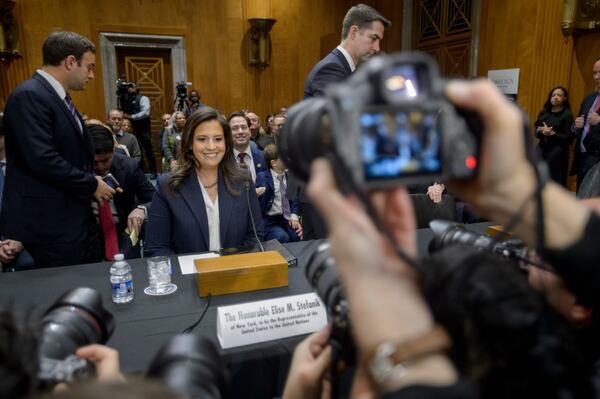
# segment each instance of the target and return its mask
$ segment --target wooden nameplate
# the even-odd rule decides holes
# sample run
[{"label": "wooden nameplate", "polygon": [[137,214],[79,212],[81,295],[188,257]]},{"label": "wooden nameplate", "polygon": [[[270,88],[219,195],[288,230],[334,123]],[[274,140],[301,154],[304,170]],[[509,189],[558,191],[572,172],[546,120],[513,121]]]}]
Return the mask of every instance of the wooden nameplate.
[{"label": "wooden nameplate", "polygon": [[197,271],[197,286],[200,297],[211,295],[220,295],[288,286],[288,263],[277,251],[269,251],[225,256],[205,259],[195,259],[194,263]]}]

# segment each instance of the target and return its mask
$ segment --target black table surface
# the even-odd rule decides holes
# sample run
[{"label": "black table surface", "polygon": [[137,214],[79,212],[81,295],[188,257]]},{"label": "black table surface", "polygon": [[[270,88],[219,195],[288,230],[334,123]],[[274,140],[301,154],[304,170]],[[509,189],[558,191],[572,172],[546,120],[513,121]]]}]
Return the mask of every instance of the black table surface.
[{"label": "black table surface", "polygon": [[[134,300],[128,304],[116,304],[112,302],[109,279],[110,262],[32,270],[10,273],[0,273],[0,304],[11,307],[18,315],[30,311],[34,316],[40,314],[56,300],[59,295],[70,289],[83,286],[95,289],[102,295],[104,306],[115,316],[116,326],[114,333],[107,344],[119,350],[122,370],[126,372],[139,372],[144,370],[159,348],[170,338],[197,321],[208,299],[198,297],[195,275],[181,275],[177,256],[172,256],[173,273],[172,280],[179,288],[175,293],[167,296],[157,297],[145,295],[142,290],[148,285],[148,279],[145,259],[130,260],[134,281]],[[280,392],[294,347],[304,336],[300,336],[224,350],[222,352],[235,381],[236,375],[249,374],[251,379],[276,377],[277,382],[272,390]],[[304,269],[309,258],[321,241],[309,241],[286,244],[287,249],[298,258],[298,266],[289,268],[289,283],[287,287],[213,297],[207,312],[198,326],[193,330],[194,334],[205,336],[217,343],[216,326],[217,307],[311,292],[311,288],[304,275]],[[433,235],[430,229],[419,229],[418,234],[418,246],[420,255],[426,254],[428,244]],[[483,232],[487,223],[468,225],[474,231]],[[246,397],[265,397],[270,395],[258,394]]]}]

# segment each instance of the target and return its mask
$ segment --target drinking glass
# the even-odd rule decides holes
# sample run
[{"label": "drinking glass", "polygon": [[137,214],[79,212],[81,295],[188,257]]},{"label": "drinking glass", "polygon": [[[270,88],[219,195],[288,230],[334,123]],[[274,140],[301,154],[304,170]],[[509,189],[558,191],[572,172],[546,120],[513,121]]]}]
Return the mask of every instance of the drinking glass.
[{"label": "drinking glass", "polygon": [[171,282],[171,266],[169,257],[163,256],[155,256],[147,259],[148,274],[149,280],[149,286],[143,290],[145,294],[155,296],[167,295],[177,291],[177,286]]}]

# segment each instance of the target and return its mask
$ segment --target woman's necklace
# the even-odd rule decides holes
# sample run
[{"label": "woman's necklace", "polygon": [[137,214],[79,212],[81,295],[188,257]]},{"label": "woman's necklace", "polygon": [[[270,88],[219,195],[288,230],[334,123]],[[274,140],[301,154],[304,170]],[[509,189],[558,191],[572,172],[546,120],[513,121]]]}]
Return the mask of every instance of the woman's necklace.
[{"label": "woman's necklace", "polygon": [[218,180],[213,183],[208,185],[204,185],[203,183],[203,186],[205,189],[209,189],[216,186],[218,182]]}]

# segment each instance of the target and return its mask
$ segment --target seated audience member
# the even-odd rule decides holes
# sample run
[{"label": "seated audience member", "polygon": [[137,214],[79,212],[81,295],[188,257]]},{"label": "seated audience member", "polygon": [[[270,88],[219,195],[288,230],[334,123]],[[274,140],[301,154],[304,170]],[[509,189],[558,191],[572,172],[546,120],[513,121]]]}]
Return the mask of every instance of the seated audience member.
[{"label": "seated audience member", "polygon": [[[331,168],[325,160],[317,160],[313,165],[309,190],[311,197],[325,219],[330,231],[331,252],[336,261],[337,271],[348,299],[351,319],[361,321],[353,324],[353,337],[362,363],[358,366],[371,377],[376,390],[386,398],[432,397],[447,398],[473,396],[460,388],[457,370],[439,346],[429,344],[435,321],[416,283],[413,270],[405,260],[416,255],[414,220],[410,215],[410,202],[405,190],[401,188],[369,193],[381,222],[391,233],[393,243],[384,238],[362,208],[356,201],[344,198],[336,188]],[[452,82],[447,86],[446,95],[456,106],[480,114],[484,128],[481,151],[482,160],[502,159],[502,162],[482,162],[478,175],[469,181],[447,183],[455,193],[472,204],[477,213],[506,225],[520,210],[520,218],[512,231],[532,247],[538,245],[540,253],[554,268],[581,301],[595,307],[600,303],[600,271],[596,266],[600,258],[600,247],[593,244],[600,233],[600,219],[558,184],[549,181],[540,189],[544,208],[544,240],[538,238],[537,202],[534,195],[537,185],[536,175],[525,154],[521,114],[517,108],[508,102],[491,82],[479,80],[471,82]],[[380,373],[375,365],[395,359],[376,351],[389,343],[394,353],[400,345],[420,349],[401,360],[410,369],[409,373]],[[394,246],[404,252],[409,258],[397,258]],[[375,291],[379,295],[364,295]]]},{"label": "seated audience member", "polygon": [[104,177],[111,173],[118,183],[120,188],[111,201],[104,202],[99,208],[96,202],[93,206],[95,215],[97,213],[103,240],[105,259],[111,261],[116,253],[123,253],[127,259],[140,257],[140,247],[137,241],[140,235],[155,189],[139,166],[139,162],[114,152],[112,137],[108,129],[101,125],[93,124],[88,125],[95,151],[94,168],[96,175]]},{"label": "seated audience member", "polygon": [[134,159],[139,163],[141,159],[141,151],[137,139],[133,134],[124,132],[122,129],[123,115],[122,111],[115,109],[111,109],[108,114],[107,123],[110,126],[113,136],[118,144],[125,147],[129,156]]},{"label": "seated audience member", "polygon": [[277,147],[273,144],[269,144],[264,150],[265,162],[269,170],[258,173],[256,184],[257,188],[264,187],[265,191],[259,198],[264,224],[264,232],[266,240],[276,239],[282,243],[297,241],[302,238],[302,228],[297,215],[298,211],[298,202],[296,199],[290,200],[287,195],[287,174],[286,167],[278,155]]},{"label": "seated audience member", "polygon": [[274,139],[275,144],[276,142],[281,130],[285,124],[287,120],[287,118],[285,114],[281,113],[279,114],[278,114],[273,117],[273,121],[271,127],[271,133]]},{"label": "seated audience member", "polygon": [[133,129],[131,121],[131,119],[127,118],[124,117],[122,121],[122,127],[123,132],[131,134],[133,134]]},{"label": "seated audience member", "polygon": [[256,181],[257,172],[265,171],[266,167],[263,154],[257,147],[251,145],[251,135],[249,127],[249,121],[243,112],[234,112],[228,116],[228,121],[233,137],[233,153],[236,161],[241,168],[249,171],[253,182]]},{"label": "seated audience member", "polygon": [[[248,110],[243,110],[244,114],[249,122],[249,127],[251,134],[251,140],[256,142],[256,140],[260,133],[265,133],[261,126],[260,119],[257,114],[252,111]],[[261,148],[262,151],[265,148]]]},{"label": "seated audience member", "polygon": [[261,121],[259,116],[253,112],[250,111],[246,113],[246,116],[250,122],[251,140],[255,142],[257,146],[260,150],[264,150],[268,144],[274,143],[274,139],[270,132],[265,132],[261,125]]},{"label": "seated audience member", "polygon": [[219,112],[209,107],[204,107],[191,115],[184,126],[177,170],[171,174],[162,176],[158,179],[156,192],[152,202],[146,234],[146,253],[150,256],[209,251],[217,251],[224,248],[256,243],[252,223],[253,216],[259,237],[262,238],[263,227],[258,200],[254,192],[254,187],[247,174],[241,171],[234,158],[232,133],[229,125]]},{"label": "seated audience member", "polygon": [[181,132],[186,120],[185,114],[181,111],[177,111],[172,114],[170,125],[164,130],[162,138],[161,149],[164,155],[163,170],[166,171],[174,171],[177,165],[177,160],[181,144]]},{"label": "seated audience member", "polygon": [[162,126],[157,134],[157,142],[159,146],[161,153],[164,158],[164,154],[162,148],[162,139],[165,131],[170,125],[171,118],[171,114],[166,113],[162,115],[161,116]]}]

